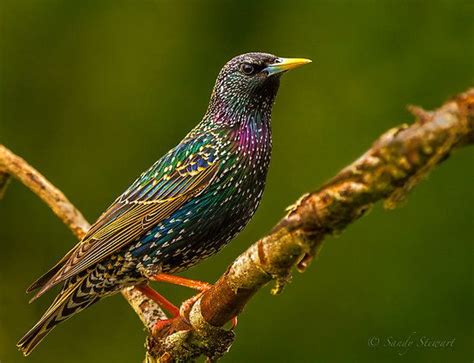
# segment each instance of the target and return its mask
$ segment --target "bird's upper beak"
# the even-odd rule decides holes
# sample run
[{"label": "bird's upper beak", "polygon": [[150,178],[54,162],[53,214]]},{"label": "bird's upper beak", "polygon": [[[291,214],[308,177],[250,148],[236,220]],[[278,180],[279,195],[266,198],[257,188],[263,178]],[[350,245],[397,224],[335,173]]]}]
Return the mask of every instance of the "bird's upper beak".
[{"label": "bird's upper beak", "polygon": [[267,75],[272,75],[287,71],[301,66],[313,62],[309,59],[301,58],[278,58],[275,62],[269,65],[263,70],[269,74]]}]

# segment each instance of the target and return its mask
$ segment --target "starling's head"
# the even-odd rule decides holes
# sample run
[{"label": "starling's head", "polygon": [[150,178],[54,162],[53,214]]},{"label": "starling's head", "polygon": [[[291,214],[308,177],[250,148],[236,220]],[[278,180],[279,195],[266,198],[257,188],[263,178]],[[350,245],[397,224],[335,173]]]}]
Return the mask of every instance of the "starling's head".
[{"label": "starling's head", "polygon": [[270,111],[275,97],[278,90],[280,77],[284,72],[311,62],[309,59],[297,58],[281,58],[271,54],[254,52],[240,55],[233,58],[223,67],[218,76],[212,95],[209,111],[215,114],[217,111],[221,116],[224,112],[227,116],[234,113],[240,113],[264,107],[264,111]]}]

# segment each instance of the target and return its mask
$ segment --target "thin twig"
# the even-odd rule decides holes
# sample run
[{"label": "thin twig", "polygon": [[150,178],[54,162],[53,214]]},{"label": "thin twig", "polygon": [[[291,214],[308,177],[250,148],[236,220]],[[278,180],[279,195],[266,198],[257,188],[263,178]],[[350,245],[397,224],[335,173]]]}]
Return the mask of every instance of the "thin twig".
[{"label": "thin twig", "polygon": [[84,236],[89,227],[89,224],[82,215],[66,197],[63,193],[52,184],[34,168],[23,159],[12,152],[2,145],[0,145],[0,170],[4,175],[8,174],[19,180],[49,206],[59,219],[69,228],[79,240]]}]

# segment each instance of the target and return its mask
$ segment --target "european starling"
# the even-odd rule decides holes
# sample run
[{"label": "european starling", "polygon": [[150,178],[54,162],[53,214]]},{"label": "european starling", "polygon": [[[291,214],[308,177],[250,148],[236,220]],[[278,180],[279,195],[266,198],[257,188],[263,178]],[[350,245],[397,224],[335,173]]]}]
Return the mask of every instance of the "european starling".
[{"label": "european starling", "polygon": [[[140,176],[96,221],[81,241],[50,270],[31,285],[26,292],[39,289],[32,301],[57,284],[63,283],[63,288],[39,321],[18,343],[19,348],[26,356],[59,323],[93,304],[102,298],[113,294],[128,286],[145,286],[150,278],[200,288],[199,284],[183,283],[184,278],[173,278],[165,275],[185,270],[217,252],[241,231],[256,211],[263,193],[271,154],[271,110],[279,87],[280,77],[284,72],[310,62],[310,60],[297,58],[281,58],[265,53],[248,53],[233,58],[220,71],[206,112],[201,122],[177,145]],[[165,278],[153,278],[162,274]]]}]

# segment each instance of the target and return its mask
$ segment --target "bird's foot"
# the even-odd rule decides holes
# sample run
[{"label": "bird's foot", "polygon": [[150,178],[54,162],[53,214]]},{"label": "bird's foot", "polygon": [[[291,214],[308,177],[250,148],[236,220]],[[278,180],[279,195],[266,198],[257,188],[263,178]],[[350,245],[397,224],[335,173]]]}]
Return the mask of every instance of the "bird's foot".
[{"label": "bird's foot", "polygon": [[152,336],[156,338],[162,337],[166,335],[170,335],[175,332],[179,330],[187,330],[191,328],[190,324],[186,321],[183,320],[181,316],[177,316],[169,319],[161,320],[156,322],[151,331]]},{"label": "bird's foot", "polygon": [[[194,304],[200,299],[204,292],[208,290],[213,286],[209,283],[177,276],[166,274],[159,274],[150,277],[150,280],[169,283],[178,285],[198,290],[201,292],[186,300],[182,303],[180,308],[177,307],[163,296],[147,285],[141,285],[136,287],[148,297],[157,303],[160,307],[168,312],[173,318],[158,321],[153,329],[154,334],[168,329],[172,325],[174,320],[180,318],[189,324],[188,317],[189,317],[189,313]],[[237,315],[231,319],[231,329],[234,330],[238,323]]]},{"label": "bird's foot", "polygon": [[[189,313],[192,307],[197,300],[202,296],[203,292],[200,293],[186,300],[182,303],[180,308],[174,307],[173,312],[169,312],[172,314],[172,318],[163,320],[156,322],[152,329],[152,335],[157,338],[166,334],[171,334],[179,330],[187,330],[192,328],[192,327],[189,321]],[[160,300],[159,304],[163,303]],[[168,309],[165,310],[169,311]]]},{"label": "bird's foot", "polygon": [[189,313],[194,304],[201,298],[204,292],[204,290],[196,295],[186,300],[181,304],[180,311],[180,315],[185,318],[187,319],[189,317]]}]

